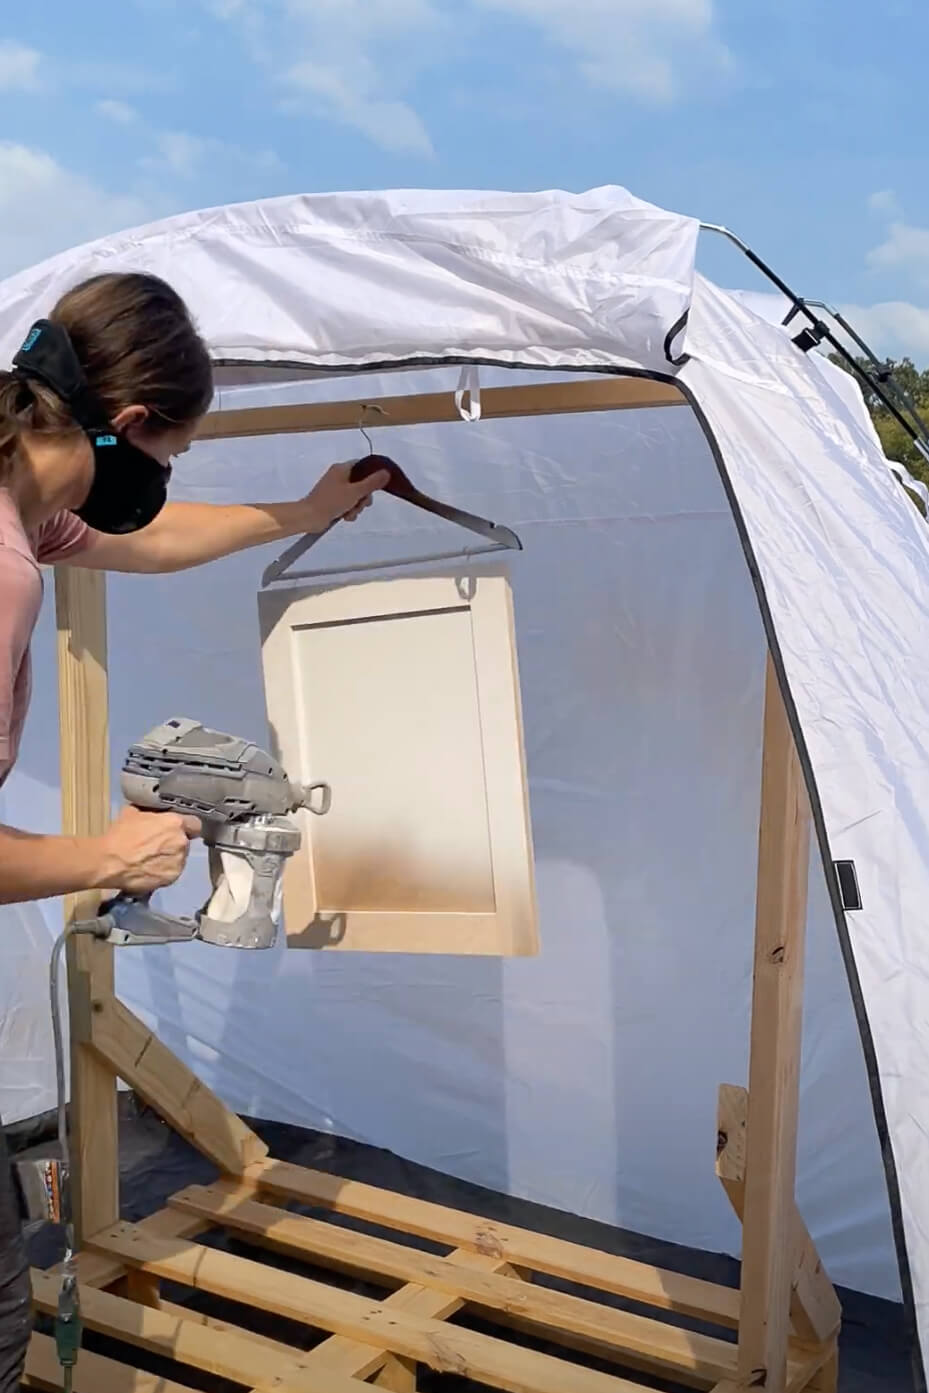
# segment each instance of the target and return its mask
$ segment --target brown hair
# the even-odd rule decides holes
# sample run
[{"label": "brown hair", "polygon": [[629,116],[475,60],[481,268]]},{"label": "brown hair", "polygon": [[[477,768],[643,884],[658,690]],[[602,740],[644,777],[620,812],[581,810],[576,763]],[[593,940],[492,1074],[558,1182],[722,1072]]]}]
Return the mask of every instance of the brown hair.
[{"label": "brown hair", "polygon": [[[67,330],[88,383],[112,419],[126,406],[139,403],[150,409],[146,427],[154,435],[174,425],[191,424],[207,411],[214,392],[210,357],[181,297],[167,283],[152,275],[136,273],[108,273],[89,278],[66,293],[47,317]],[[78,429],[65,404],[38,382],[24,382],[10,372],[0,372],[0,482],[10,471],[22,429],[66,436]]]}]

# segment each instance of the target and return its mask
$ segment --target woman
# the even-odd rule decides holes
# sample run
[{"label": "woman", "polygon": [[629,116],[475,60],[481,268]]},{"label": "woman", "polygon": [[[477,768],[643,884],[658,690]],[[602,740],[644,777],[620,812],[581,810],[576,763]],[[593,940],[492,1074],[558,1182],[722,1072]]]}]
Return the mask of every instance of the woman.
[{"label": "woman", "polygon": [[[383,473],[353,485],[347,464],[333,466],[303,500],[279,504],[220,506],[164,502],[171,459],[187,449],[214,394],[209,356],[180,297],[159,279],[134,273],[97,276],[67,293],[28,337],[11,373],[0,373],[0,787],[15,762],[30,695],[30,642],[41,604],[40,563],[58,563],[124,572],[164,573],[196,566],[245,548],[323,529],[338,518],[355,518],[388,479]],[[124,809],[102,837],[39,836],[13,827],[0,826],[0,903],[15,903],[103,887],[142,893],[172,884],[184,869],[190,839],[201,830],[195,818]],[[17,1391],[31,1324],[28,1275],[6,1149],[0,1123],[0,1393]]]}]

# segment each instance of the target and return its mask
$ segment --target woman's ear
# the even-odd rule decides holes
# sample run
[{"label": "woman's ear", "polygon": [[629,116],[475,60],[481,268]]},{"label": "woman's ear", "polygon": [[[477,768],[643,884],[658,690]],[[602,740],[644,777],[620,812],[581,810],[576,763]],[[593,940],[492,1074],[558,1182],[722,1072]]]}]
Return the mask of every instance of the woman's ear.
[{"label": "woman's ear", "polygon": [[113,419],[111,424],[118,433],[133,427],[137,428],[143,426],[149,415],[148,407],[138,404],[134,404],[121,409]]}]

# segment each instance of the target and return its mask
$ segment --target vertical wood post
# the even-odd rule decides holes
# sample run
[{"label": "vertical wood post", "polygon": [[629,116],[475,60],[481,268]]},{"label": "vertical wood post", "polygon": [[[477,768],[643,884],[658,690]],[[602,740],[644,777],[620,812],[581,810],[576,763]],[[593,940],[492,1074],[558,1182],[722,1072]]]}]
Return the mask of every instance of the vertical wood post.
[{"label": "vertical wood post", "polygon": [[[57,613],[62,830],[65,835],[90,836],[102,834],[110,820],[105,574],[76,568],[58,567],[54,575]],[[78,1242],[119,1220],[119,1201],[116,1079],[112,1071],[88,1046],[93,1001],[111,997],[114,992],[113,949],[86,937],[78,937],[69,943],[68,964],[71,1041],[71,1191]],[[94,916],[100,900],[96,891],[66,897],[65,922]]]},{"label": "vertical wood post", "polygon": [[766,678],[761,809],[749,1081],[738,1368],[740,1383],[774,1393],[785,1393],[791,1295],[794,1261],[793,1229],[810,827],[810,811],[802,770],[774,666],[769,657]]}]

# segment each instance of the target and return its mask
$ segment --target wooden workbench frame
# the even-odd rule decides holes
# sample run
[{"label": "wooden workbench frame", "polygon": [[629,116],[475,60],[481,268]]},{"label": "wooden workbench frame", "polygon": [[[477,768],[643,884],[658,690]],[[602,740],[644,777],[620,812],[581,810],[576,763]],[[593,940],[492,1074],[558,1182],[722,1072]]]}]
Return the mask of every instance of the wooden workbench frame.
[{"label": "wooden workbench frame", "polygon": [[[840,1309],[794,1201],[810,811],[804,780],[775,667],[769,660],[766,687],[749,1089],[721,1089],[717,1172],[744,1226],[741,1293],[588,1250],[272,1161],[260,1139],[191,1073],[115,996],[112,949],[85,939],[75,940],[69,958],[74,1186],[87,1324],[129,1342],[220,1373],[254,1366],[256,1381],[310,1393],[348,1393],[372,1376],[384,1388],[415,1390],[415,1362],[473,1371],[497,1388],[627,1393],[641,1386],[553,1360],[439,1323],[469,1302],[503,1323],[535,1329],[566,1346],[721,1393],[761,1386],[769,1393],[835,1393]],[[105,577],[89,570],[61,568],[56,572],[63,830],[72,835],[99,834],[110,818]],[[175,1195],[167,1208],[136,1227],[119,1224],[116,1077],[120,1077],[217,1165],[223,1177],[216,1185]],[[460,419],[452,392],[212,413],[200,433],[204,440],[355,427],[372,405],[380,427]],[[644,377],[602,377],[534,386],[485,388],[480,401],[484,419],[682,405],[687,401],[675,386]],[[381,1319],[373,1302],[354,1306],[304,1278],[263,1277],[258,1264],[210,1252],[191,1240],[208,1227],[228,1227],[253,1241],[397,1282],[400,1314]],[[260,1305],[265,1300],[331,1332],[323,1361],[275,1346],[275,1370],[268,1342],[223,1323],[198,1321],[159,1300],[159,1279],[180,1280]],[[527,1287],[522,1279],[536,1270],[663,1309],[687,1313],[738,1330],[737,1346],[576,1299]],[[448,1244],[448,1257],[433,1260],[414,1250],[296,1218],[274,1206],[297,1199]],[[90,1359],[74,1387],[143,1391],[157,1384],[140,1372]],[[36,1337],[27,1385],[51,1387],[48,1346]],[[66,901],[68,918],[94,912],[95,898],[86,894]],[[37,1305],[53,1305],[48,1275],[36,1274]],[[122,1281],[133,1301],[104,1291]],[[179,1385],[160,1383],[165,1393],[184,1393]]]}]

